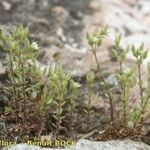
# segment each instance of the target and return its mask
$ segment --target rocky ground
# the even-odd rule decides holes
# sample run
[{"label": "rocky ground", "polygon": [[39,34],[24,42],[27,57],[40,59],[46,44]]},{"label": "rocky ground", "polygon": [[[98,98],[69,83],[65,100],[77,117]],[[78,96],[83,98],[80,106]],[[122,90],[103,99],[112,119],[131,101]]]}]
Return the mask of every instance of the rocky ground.
[{"label": "rocky ground", "polygon": [[[63,149],[62,150],[149,150],[150,148],[150,146],[147,145],[139,142],[135,142],[128,140],[123,141],[119,141],[115,140],[117,141],[101,142],[93,142],[86,140],[79,140],[76,144],[76,145],[69,148]],[[3,150],[51,150],[53,149],[47,148],[41,148],[37,146],[29,146],[25,144],[20,144],[16,146],[11,148],[5,149]],[[54,149],[56,150],[60,150],[61,149]]]},{"label": "rocky ground", "polygon": [[[94,59],[91,53],[88,45],[86,40],[86,36],[87,32],[92,30],[93,26],[99,25],[104,27],[107,23],[109,27],[109,35],[104,41],[103,45],[98,52],[98,56],[104,67],[113,72],[116,67],[115,63],[111,61],[110,51],[113,44],[114,38],[116,33],[122,33],[122,43],[123,47],[133,44],[138,45],[143,42],[147,48],[150,48],[150,31],[149,27],[150,23],[150,0],[81,0],[24,0],[0,0],[0,24],[1,28],[5,30],[9,30],[12,25],[18,25],[21,23],[29,27],[30,33],[30,38],[37,41],[40,47],[39,54],[39,65],[43,68],[47,67],[56,63],[56,55],[57,57],[57,63],[59,63],[64,67],[67,72],[73,76],[80,77],[84,76],[90,69],[94,67]],[[2,53],[0,53],[0,79],[3,79],[4,74],[5,74],[4,57]],[[97,105],[97,101],[101,101],[101,97],[95,95],[95,101],[93,101],[93,105],[99,108],[104,106],[104,104]],[[146,65],[150,57],[148,57],[143,66],[143,75],[145,78],[145,72]],[[127,60],[126,65],[130,62],[134,61],[130,53]],[[132,92],[132,97],[138,96],[136,87]],[[115,79],[113,75],[108,78],[108,80],[114,83]],[[150,128],[150,122],[147,127]],[[146,115],[149,116],[149,113]]]},{"label": "rocky ground", "polygon": [[[93,61],[91,54],[87,45],[86,37],[86,33],[91,30],[92,27],[96,25],[109,25],[109,35],[104,44],[102,51],[98,51],[101,61],[107,64],[110,60],[109,51],[111,47],[116,33],[121,33],[123,38],[122,46],[126,46],[128,44],[138,44],[144,42],[145,46],[148,47],[150,46],[150,40],[149,42],[150,35],[150,31],[149,27],[150,23],[150,2],[147,0],[115,0],[117,1],[109,0],[85,0],[78,0],[74,1],[66,0],[61,1],[59,0],[28,0],[24,1],[20,0],[0,0],[0,23],[2,27],[7,29],[13,25],[17,25],[21,23],[29,27],[30,31],[30,38],[37,40],[41,48],[39,52],[39,59],[42,65],[47,65],[51,64],[55,62],[54,56],[59,56],[58,63],[61,63],[68,72],[73,75],[82,76],[92,67]],[[2,66],[1,68],[1,72],[5,72]],[[129,59],[133,60],[130,55],[129,54]]]}]

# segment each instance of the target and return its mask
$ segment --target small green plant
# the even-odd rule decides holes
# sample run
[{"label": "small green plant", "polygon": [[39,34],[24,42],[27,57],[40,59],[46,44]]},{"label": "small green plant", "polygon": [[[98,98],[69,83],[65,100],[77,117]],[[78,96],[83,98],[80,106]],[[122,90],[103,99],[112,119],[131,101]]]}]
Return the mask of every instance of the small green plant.
[{"label": "small green plant", "polygon": [[89,72],[86,76],[87,86],[87,98],[88,104],[87,105],[87,109],[85,109],[85,112],[87,116],[87,123],[90,124],[89,122],[90,120],[90,116],[93,111],[92,110],[91,105],[92,97],[94,93],[93,94],[94,82],[95,76],[93,72]]},{"label": "small green plant", "polygon": [[110,114],[111,122],[114,126],[114,111],[113,96],[111,92],[110,91],[109,83],[108,83],[104,77],[103,72],[102,74],[102,69],[96,53],[97,52],[99,47],[101,46],[103,38],[107,35],[107,25],[106,27],[102,29],[96,28],[96,29],[93,33],[89,33],[87,34],[87,38],[88,42],[91,47],[91,51],[93,54],[94,55],[97,67],[97,69],[99,72],[100,74],[101,72],[100,76],[104,85],[105,90],[108,100],[109,98],[110,110],[111,111]]},{"label": "small green plant", "polygon": [[71,79],[69,83],[69,88],[68,92],[69,98],[68,97],[69,101],[69,105],[70,119],[71,123],[69,124],[73,124],[73,118],[74,120],[73,116],[73,113],[77,113],[77,107],[78,103],[77,105],[78,93],[79,89],[81,86],[82,85],[76,82],[72,79]]},{"label": "small green plant", "polygon": [[[121,104],[120,106],[120,110],[122,113],[121,118],[123,118],[123,123],[125,128],[126,127],[128,122],[132,115],[134,126],[136,126],[142,116],[142,114],[144,114],[149,103],[149,76],[148,79],[148,85],[146,89],[147,90],[144,90],[142,76],[141,68],[144,60],[146,59],[148,51],[144,49],[144,45],[142,44],[137,48],[134,47],[134,46],[123,49],[120,44],[121,42],[121,35],[117,35],[115,39],[115,44],[112,50],[113,57],[116,59],[119,65],[119,71],[116,72],[116,77],[118,81],[120,89],[120,100]],[[138,72],[138,83],[140,91],[140,95],[141,107],[140,109],[136,108],[133,108],[134,111],[131,113],[127,113],[129,112],[129,108],[128,106],[130,102],[129,100],[129,96],[130,90],[135,83],[136,85],[135,81],[134,76],[136,76],[135,69],[131,68],[132,67],[127,68],[123,68],[123,64],[126,59],[126,57],[127,53],[131,50],[133,54],[133,55],[136,59],[136,63]],[[96,63],[98,71],[102,71],[102,69],[96,53],[98,49],[99,46],[101,46],[103,38],[107,33],[107,27],[101,29],[96,28],[95,32],[87,34],[87,38],[90,46],[91,46],[91,50],[95,58]],[[104,84],[105,91],[108,97],[111,110],[111,121],[114,125],[114,109],[113,96],[110,90],[109,84],[107,82],[102,73],[101,74],[101,78]],[[148,66],[148,73],[149,71],[149,64]]]},{"label": "small green plant", "polygon": [[58,137],[61,127],[62,121],[64,118],[65,117],[64,114],[65,107],[67,103],[66,99],[67,95],[67,88],[70,78],[70,77],[63,72],[62,68],[58,67],[56,67],[55,70],[50,72],[49,78],[50,84],[49,82],[51,90],[50,91],[51,93],[50,94],[53,100],[53,104],[56,109],[55,114],[54,112],[53,116],[56,121],[56,126],[55,124],[56,130],[56,134]]},{"label": "small green plant", "polygon": [[[68,114],[70,113],[70,119],[75,111],[77,95],[79,86],[70,76],[66,74],[60,66],[56,66],[56,68],[48,70],[50,74],[46,75],[46,70],[42,71],[40,69],[36,64],[38,45],[34,42],[30,42],[28,38],[28,29],[21,26],[13,28],[10,33],[4,35],[1,31],[0,38],[0,46],[6,53],[6,62],[8,66],[8,75],[7,86],[4,87],[5,95],[9,99],[9,103],[7,107],[5,107],[5,113],[10,115],[14,120],[18,127],[17,131],[14,125],[14,130],[20,133],[20,137],[30,136],[30,134],[34,132],[35,136],[41,136],[42,132],[46,130],[46,126],[48,122],[54,125],[56,130],[56,134],[58,137],[63,127],[62,121],[66,119]],[[72,90],[70,91],[68,90],[68,86]]]},{"label": "small green plant", "polygon": [[128,119],[129,121],[128,116],[129,116],[128,111],[129,97],[129,93],[131,88],[133,84],[134,74],[134,70],[132,69],[126,69],[126,70],[121,73],[123,74],[120,74],[120,73],[116,75],[118,81],[120,86],[121,92],[121,99],[120,97],[121,103],[121,110],[123,113],[123,124],[126,128],[127,127]]},{"label": "small green plant", "polygon": [[142,44],[137,48],[136,49],[133,45],[132,48],[132,52],[135,58],[136,58],[136,62],[138,70],[138,81],[139,79],[138,84],[140,89],[140,93],[141,105],[141,109],[143,107],[144,103],[144,97],[143,93],[144,91],[143,87],[142,74],[141,69],[143,62],[146,58],[147,56],[148,50],[145,50],[144,48],[144,44]]},{"label": "small green plant", "polygon": [[128,97],[129,93],[131,86],[132,88],[133,82],[132,84],[133,80],[134,70],[129,68],[129,69],[124,70],[123,67],[123,62],[125,61],[127,53],[129,52],[129,47],[128,47],[125,49],[124,49],[120,46],[121,40],[121,35],[117,35],[119,36],[116,36],[115,41],[115,45],[113,49],[112,50],[113,57],[116,58],[117,61],[119,65],[119,70],[117,74],[116,72],[116,77],[120,86],[120,90],[121,96],[120,94],[121,107],[120,105],[121,109],[121,112],[123,112],[123,123],[125,127],[127,127],[128,119],[128,102],[129,104]]},{"label": "small green plant", "polygon": [[[140,110],[136,108],[134,108],[132,113],[131,114],[127,114],[127,110],[129,101],[128,99],[129,99],[128,95],[131,87],[132,87],[134,80],[135,73],[133,69],[132,68],[128,69],[128,71],[123,72],[123,62],[125,61],[127,53],[129,52],[130,48],[128,47],[125,49],[123,49],[120,45],[121,39],[121,35],[120,35],[116,37],[114,49],[112,49],[113,56],[116,58],[119,64],[119,73],[117,73],[117,77],[120,87],[121,96],[120,98],[123,105],[122,112],[124,112],[123,116],[124,120],[124,123],[125,127],[126,127],[130,117],[132,116],[133,117],[132,121],[134,122],[134,126],[136,126],[138,122],[141,117],[141,115],[145,113],[145,110],[148,105],[149,99],[148,93],[149,89],[149,87],[148,86],[145,94],[143,85],[141,68],[144,60],[145,60],[147,56],[148,50],[144,50],[144,45],[142,44],[137,48],[136,49],[133,45],[131,49],[134,57],[136,58],[136,63],[138,71],[138,83],[140,91],[140,96],[141,106]],[[149,73],[149,70],[148,71]],[[149,81],[148,82],[149,84]]]},{"label": "small green plant", "polygon": [[144,47],[144,44],[142,43],[139,47],[135,48],[136,47],[132,46],[132,52],[134,56],[136,59],[136,63],[138,71],[138,83],[140,91],[140,96],[141,106],[140,110],[138,110],[136,111],[136,115],[134,121],[134,126],[135,128],[137,124],[142,117],[142,116],[146,111],[150,101],[150,96],[149,89],[150,91],[149,87],[150,89],[149,82],[150,71],[149,62],[147,65],[148,75],[148,79],[147,83],[148,83],[146,90],[144,90],[142,75],[141,69],[143,62],[147,57],[148,53],[148,49],[147,51]]},{"label": "small green plant", "polygon": [[[3,49],[7,54],[7,56],[6,60],[10,70],[9,71],[9,79],[8,83],[9,85],[7,90],[11,93],[11,96],[13,100],[12,103],[12,105],[16,115],[17,116],[20,110],[19,105],[21,105],[23,106],[21,111],[23,114],[22,121],[23,119],[24,124],[26,123],[27,115],[27,110],[28,106],[26,88],[27,84],[26,75],[28,72],[29,71],[27,62],[28,60],[33,61],[36,59],[36,55],[37,47],[34,46],[34,43],[31,43],[28,38],[28,30],[26,27],[24,30],[23,26],[19,26],[21,27],[15,27],[11,30],[10,34],[5,34],[1,33],[0,44]],[[21,90],[21,94],[20,92]]]}]

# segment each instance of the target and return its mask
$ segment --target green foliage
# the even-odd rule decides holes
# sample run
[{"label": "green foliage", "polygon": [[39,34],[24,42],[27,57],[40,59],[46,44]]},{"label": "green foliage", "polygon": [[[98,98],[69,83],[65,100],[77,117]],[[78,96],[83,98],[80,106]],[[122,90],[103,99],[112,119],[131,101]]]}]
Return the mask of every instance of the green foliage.
[{"label": "green foliage", "polygon": [[121,92],[120,99],[121,104],[120,107],[120,111],[124,114],[122,115],[123,117],[123,123],[125,127],[127,126],[128,116],[129,118],[128,109],[128,102],[129,104],[128,98],[130,90],[130,88],[131,88],[133,84],[134,74],[134,70],[131,68],[129,68],[125,70],[123,70],[123,62],[125,61],[127,53],[128,53],[130,48],[128,47],[125,49],[122,48],[120,44],[121,42],[121,35],[117,35],[119,36],[116,36],[115,41],[115,45],[113,49],[112,48],[112,53],[113,55],[116,59],[119,65],[119,71],[120,72],[116,73],[116,77],[118,81],[120,88],[120,94]]},{"label": "green foliage", "polygon": [[[9,118],[14,125],[12,132],[25,139],[31,136],[34,137],[39,136],[44,133],[51,133],[55,134],[57,138],[62,134],[67,130],[65,124],[67,123],[73,126],[74,113],[75,114],[79,115],[77,110],[80,106],[78,102],[78,92],[81,85],[74,81],[72,77],[65,73],[61,66],[57,65],[54,69],[48,69],[48,75],[46,72],[47,70],[41,71],[36,62],[39,47],[35,41],[31,42],[28,37],[29,31],[21,25],[18,27],[13,27],[10,33],[3,33],[0,29],[0,49],[6,53],[6,61],[8,68],[8,77],[7,82],[3,88],[3,96],[8,98],[8,104],[5,108],[5,116]],[[118,62],[119,68],[116,72],[116,78],[119,86],[118,88],[120,92],[119,95],[120,100],[118,104],[115,105],[115,97],[112,92],[112,88],[102,72],[102,68],[97,56],[97,51],[107,33],[107,26],[102,29],[97,28],[93,33],[87,33],[87,38],[88,42],[91,47],[91,51],[94,56],[97,67],[96,73],[98,73],[100,79],[103,84],[103,95],[105,95],[109,101],[111,122],[115,128],[115,106],[118,105],[121,113],[121,122],[123,118],[124,127],[127,127],[127,124],[131,119],[134,123],[135,128],[142,118],[143,114],[148,110],[150,102],[150,64],[147,65],[148,74],[147,87],[144,89],[141,69],[143,62],[147,57],[148,52],[142,43],[137,49],[133,46],[125,49],[121,47],[121,35],[116,35],[115,44],[111,52]],[[132,51],[133,55],[136,59],[136,62],[138,74],[138,83],[140,91],[141,108],[129,107],[130,102],[129,95],[131,89],[136,83],[135,77],[136,75],[136,70],[131,67],[124,69],[123,64],[129,51]],[[89,121],[92,111],[91,104],[94,93],[94,86],[96,74],[91,71],[86,76],[86,87],[87,91],[86,96],[88,103],[87,107],[84,111],[87,116],[87,121]],[[87,122],[88,126],[89,122]]]},{"label": "green foliage", "polygon": [[[68,75],[66,74],[60,66],[56,66],[55,70],[50,69],[47,77],[46,70],[42,71],[40,69],[36,64],[38,45],[34,42],[30,42],[28,38],[28,29],[22,26],[15,27],[7,34],[0,32],[0,47],[2,47],[2,50],[6,52],[6,60],[8,67],[8,77],[7,86],[4,87],[5,95],[9,100],[8,107],[5,107],[5,113],[14,117],[17,124],[22,123],[22,126],[20,130],[17,130],[20,135],[23,139],[27,134],[36,130],[35,134],[36,136],[42,134],[44,128],[48,121],[48,117],[52,119],[50,121],[57,130],[57,134],[59,135],[59,132],[63,125],[62,124],[63,119],[65,119],[70,112],[73,113],[76,108],[76,102],[79,85]],[[37,121],[33,125],[32,119]],[[68,90],[68,86],[72,90],[70,91]],[[32,123],[32,126],[28,125]],[[52,116],[50,117],[50,113]]]},{"label": "green foliage", "polygon": [[137,64],[140,65],[143,63],[144,59],[146,59],[147,58],[148,50],[145,50],[144,48],[144,44],[143,43],[137,48],[136,49],[133,45],[132,48],[132,52],[134,56],[136,59]]},{"label": "green foliage", "polygon": [[88,42],[91,47],[91,50],[95,58],[96,66],[97,64],[97,69],[100,74],[100,76],[104,85],[104,89],[107,97],[109,99],[110,109],[111,113],[110,111],[111,123],[114,124],[114,114],[113,97],[111,91],[110,93],[110,89],[109,85],[104,77],[103,72],[102,74],[102,69],[97,57],[96,51],[98,50],[99,46],[101,46],[103,38],[107,35],[107,26],[102,29],[98,28],[96,28],[96,29],[93,33],[89,33],[87,34],[87,38]]},{"label": "green foliage", "polygon": [[[18,134],[19,137],[25,140],[28,136],[29,133],[33,131],[38,129],[40,125],[36,122],[32,125],[30,125],[32,121],[32,119],[34,119],[38,120],[39,117],[35,115],[31,116],[34,111],[34,105],[37,103],[33,100],[38,96],[33,93],[37,93],[41,86],[39,80],[41,75],[38,68],[36,67],[36,63],[38,46],[37,46],[36,42],[30,42],[28,35],[29,33],[28,28],[24,28],[21,24],[19,27],[13,27],[9,33],[5,33],[1,32],[0,35],[0,44],[1,50],[3,50],[6,54],[6,61],[8,68],[8,78],[7,83],[4,88],[4,96],[8,98],[9,102],[7,107],[5,107],[5,113],[11,117],[12,121],[16,123],[16,125],[12,126],[14,134]],[[36,95],[33,97],[31,96]]]},{"label": "green foliage", "polygon": [[120,91],[121,95],[120,99],[121,103],[121,107],[120,108],[121,112],[123,112],[123,119],[125,127],[126,127],[128,120],[129,115],[128,112],[128,108],[129,100],[128,102],[129,94],[130,90],[133,85],[134,77],[134,70],[132,69],[127,69],[121,73],[119,73],[116,75],[118,82],[120,86]]},{"label": "green foliage", "polygon": [[144,103],[143,100],[144,102],[143,91],[143,83],[142,79],[141,66],[145,58],[146,60],[147,56],[148,50],[145,50],[144,48],[144,44],[143,43],[137,48],[136,49],[133,45],[132,48],[132,52],[135,58],[136,58],[136,62],[138,70],[138,72],[139,84],[138,82],[140,90],[141,102],[141,108],[142,108]]},{"label": "green foliage", "polygon": [[70,80],[70,77],[64,73],[61,67],[57,66],[54,70],[50,72],[49,77],[49,84],[51,89],[50,91],[50,95],[53,100],[53,107],[55,108],[55,112],[53,116],[56,121],[56,128],[58,132],[57,134],[59,134],[59,130],[63,119],[64,119],[65,116],[64,113],[66,105],[68,105],[67,100],[67,87]]},{"label": "green foliage", "polygon": [[[96,47],[101,45],[102,43],[102,39],[103,39],[106,34],[107,36],[107,27],[108,29],[107,25],[105,28],[101,29],[97,27],[95,31],[92,33],[88,33],[87,36],[88,42],[91,47]],[[96,50],[95,48],[94,50]]]},{"label": "green foliage", "polygon": [[[142,77],[141,68],[143,61],[147,58],[148,50],[144,50],[144,45],[142,44],[137,48],[136,49],[133,45],[131,48],[129,46],[125,49],[121,47],[121,35],[117,35],[115,39],[115,44],[113,47],[112,52],[113,56],[117,61],[119,65],[119,71],[116,72],[116,78],[118,82],[119,86],[120,94],[120,112],[122,112],[121,118],[123,119],[123,123],[126,128],[127,124],[130,119],[134,122],[134,126],[136,126],[142,116],[146,111],[146,108],[148,108],[150,99],[150,89],[149,91],[150,85],[150,76],[149,78],[150,70],[150,66],[148,63],[148,85],[145,91],[144,90]],[[123,64],[126,59],[126,55],[127,55],[129,51],[132,51],[133,55],[136,59],[136,63],[138,70],[138,83],[140,91],[141,107],[140,109],[133,106],[132,111],[129,110],[129,105],[130,101],[129,100],[129,96],[130,90],[135,83],[136,70],[131,67],[128,67],[130,68],[124,70],[123,65]],[[96,29],[94,33],[88,33],[87,38],[88,42],[91,47],[92,52],[94,55],[97,66],[97,69],[102,72],[102,70],[96,54],[96,52],[99,46],[101,46],[103,38],[107,33],[107,28],[103,28],[105,29]],[[106,94],[109,100],[111,111],[111,122],[114,123],[114,108],[113,99],[114,99],[110,90],[109,84],[106,81],[106,80],[102,74],[102,81],[104,84],[105,89],[104,91]]]},{"label": "green foliage", "polygon": [[91,103],[92,97],[94,93],[93,92],[94,84],[95,76],[93,72],[89,72],[86,76],[87,88],[87,102],[88,100],[87,108],[84,110],[87,115],[87,121],[91,120],[90,119],[90,114],[93,112],[91,107]]},{"label": "green foliage", "polygon": [[71,79],[69,83],[70,83],[69,90],[70,88],[69,94],[68,92],[69,98],[70,111],[70,115],[71,114],[76,111],[77,103],[77,101],[78,91],[81,86],[82,85],[76,82],[72,79]]},{"label": "green foliage", "polygon": [[112,50],[113,57],[116,58],[119,64],[122,65],[123,61],[126,59],[126,55],[129,51],[129,47],[128,47],[124,50],[120,45],[121,39],[121,35],[117,35],[119,36],[116,36],[115,41],[115,45],[113,49]]},{"label": "green foliage", "polygon": [[149,102],[149,72],[150,74],[149,69],[149,63],[147,68],[148,72],[148,85],[146,89],[147,90],[144,90],[143,83],[141,68],[144,60],[146,59],[148,54],[148,49],[147,51],[144,47],[144,44],[142,43],[139,47],[135,48],[136,47],[132,46],[132,51],[134,58],[135,56],[136,62],[136,63],[138,71],[138,83],[140,91],[140,94],[141,106],[140,110],[138,110],[139,112],[135,118],[134,125],[135,127],[136,125],[137,124],[139,120],[145,112]]},{"label": "green foliage", "polygon": [[[134,57],[136,58],[136,63],[138,70],[138,83],[140,91],[141,109],[135,108],[133,108],[131,113],[130,114],[126,113],[128,112],[128,106],[129,100],[128,102],[129,95],[128,97],[131,88],[133,84],[135,75],[136,75],[134,70],[131,68],[128,69],[126,73],[126,71],[123,71],[123,66],[122,68],[123,62],[126,58],[127,53],[129,52],[130,48],[128,47],[125,49],[123,49],[120,45],[121,37],[120,35],[116,37],[114,49],[112,49],[113,56],[116,58],[120,66],[119,74],[118,72],[116,75],[117,79],[120,86],[121,97],[120,98],[123,105],[121,105],[122,107],[123,116],[125,128],[130,118],[134,123],[134,127],[137,124],[140,118],[145,112],[146,107],[148,106],[149,98],[148,94],[149,88],[150,87],[147,87],[147,94],[144,93],[143,86],[142,75],[141,70],[141,66],[143,62],[147,57],[148,52],[149,51],[144,49],[144,45],[142,44],[137,48],[136,49],[133,45],[131,49]],[[148,82],[148,86],[149,86],[149,80]]]}]

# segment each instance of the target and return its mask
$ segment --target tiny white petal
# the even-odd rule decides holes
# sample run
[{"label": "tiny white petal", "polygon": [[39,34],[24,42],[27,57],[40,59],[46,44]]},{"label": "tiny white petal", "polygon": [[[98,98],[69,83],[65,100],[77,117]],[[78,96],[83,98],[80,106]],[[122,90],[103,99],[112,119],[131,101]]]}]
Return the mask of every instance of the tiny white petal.
[{"label": "tiny white petal", "polygon": [[39,48],[38,44],[36,43],[38,42],[32,42],[32,47],[36,50],[40,49]]}]

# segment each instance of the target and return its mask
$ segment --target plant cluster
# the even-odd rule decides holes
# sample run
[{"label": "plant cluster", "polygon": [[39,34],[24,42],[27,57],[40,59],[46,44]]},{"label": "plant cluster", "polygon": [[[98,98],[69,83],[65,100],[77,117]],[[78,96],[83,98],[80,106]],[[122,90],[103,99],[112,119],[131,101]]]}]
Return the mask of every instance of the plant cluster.
[{"label": "plant cluster", "polygon": [[[76,105],[77,93],[79,86],[71,77],[64,72],[60,66],[58,66],[54,69],[48,69],[48,75],[46,74],[46,70],[42,71],[40,69],[36,64],[38,45],[34,42],[30,42],[28,35],[28,29],[21,26],[13,28],[9,34],[0,33],[0,45],[1,49],[6,53],[6,62],[8,67],[7,71],[8,75],[7,81],[3,88],[3,96],[8,102],[4,109],[4,119],[8,122],[13,125],[11,129],[11,133],[16,133],[17,136],[25,139],[33,136],[37,137],[44,133],[48,132],[46,126],[49,122],[51,124],[49,130],[50,132],[55,131],[54,133],[57,137],[60,133],[60,131],[64,130],[62,123],[68,115],[73,113],[76,109]],[[72,90],[70,92],[68,88]]]},{"label": "plant cluster", "polygon": [[[149,91],[149,82],[150,70],[149,72],[150,67],[149,63],[147,64],[148,76],[147,86],[146,89],[143,85],[143,82],[141,69],[143,62],[147,57],[148,53],[148,50],[145,50],[143,42],[139,47],[132,46],[128,46],[125,50],[121,45],[121,35],[117,35],[115,39],[114,45],[112,49],[112,52],[113,56],[116,60],[118,62],[119,70],[116,70],[116,78],[118,82],[119,86],[120,96],[120,102],[119,106],[121,114],[121,121],[125,128],[127,128],[128,122],[132,121],[134,126],[134,128],[136,128],[138,123],[141,122],[143,114],[146,112],[149,107],[150,102]],[[95,58],[95,61],[97,65],[97,69],[100,73],[100,76],[104,84],[105,92],[109,101],[110,107],[110,116],[112,124],[114,125],[115,121],[114,113],[115,109],[115,104],[113,104],[117,101],[115,100],[112,92],[111,93],[111,88],[109,84],[102,73],[103,71],[102,69],[96,53],[101,45],[103,39],[106,34],[107,36],[107,27],[106,27],[102,29],[97,28],[94,33],[88,33],[87,36],[88,41],[90,46],[91,46],[91,50]],[[129,108],[129,103],[130,105],[131,101],[129,98],[129,94],[131,89],[136,83],[138,84],[140,93],[140,97],[141,107],[136,109],[133,105],[132,108]],[[127,54],[131,51],[136,60],[135,64],[136,62],[137,70],[133,67],[125,68],[123,68],[123,64],[126,59]],[[135,79],[136,75],[139,76],[137,80]],[[132,109],[131,113],[130,114],[130,109]]]},{"label": "plant cluster", "polygon": [[[8,76],[6,82],[1,89],[1,96],[6,103],[1,114],[1,118],[7,123],[12,124],[7,133],[8,136],[13,135],[12,139],[17,137],[22,141],[30,138],[39,137],[43,134],[51,134],[60,139],[66,133],[74,130],[75,118],[74,116],[78,116],[80,104],[78,98],[79,89],[81,85],[74,81],[72,77],[65,73],[60,65],[56,65],[54,69],[51,68],[47,70],[41,71],[36,62],[39,48],[36,42],[31,42],[28,37],[29,31],[21,25],[21,26],[12,28],[11,33],[4,33],[0,30],[0,49],[6,53],[6,62],[8,67],[7,72]],[[93,53],[97,67],[97,74],[91,71],[86,76],[86,99],[88,103],[86,107],[82,110],[85,115],[86,113],[86,123],[91,127],[90,121],[92,112],[93,112],[91,104],[94,93],[95,79],[98,74],[103,87],[103,92],[109,102],[110,110],[110,122],[114,128],[117,124],[115,116],[116,108],[116,103],[120,110],[121,117],[120,118],[125,128],[127,128],[128,122],[132,121],[135,128],[141,122],[143,114],[146,112],[149,107],[150,101],[150,64],[147,65],[148,75],[147,88],[144,87],[143,82],[141,68],[144,60],[146,59],[148,51],[144,49],[144,44],[137,48],[133,46],[125,49],[121,47],[121,35],[116,36],[115,44],[112,50],[113,57],[117,60],[119,68],[116,72],[116,78],[118,82],[119,96],[119,105],[115,98],[114,93],[112,93],[111,86],[103,73],[102,67],[97,56],[97,52],[102,43],[103,39],[107,34],[107,27],[102,29],[96,28],[95,32],[87,34],[87,39],[91,48],[91,52]],[[140,108],[129,108],[130,101],[129,97],[130,89],[138,82],[140,93]],[[131,67],[124,69],[123,64],[129,51],[132,51],[134,58],[135,56],[137,69]],[[138,79],[134,80],[137,73]],[[132,112],[129,110],[132,109]]]},{"label": "plant cluster", "polygon": [[103,73],[100,63],[98,60],[98,58],[96,52],[98,51],[99,47],[100,46],[101,46],[103,38],[107,35],[107,25],[104,29],[96,28],[95,32],[91,33],[88,33],[87,36],[88,42],[91,47],[91,50],[95,58],[96,64],[97,65],[97,69],[104,85],[104,90],[108,99],[109,99],[110,109],[111,113],[110,111],[111,124],[115,125],[114,124],[114,111],[113,96],[110,90],[110,86],[108,82],[106,80]]}]

